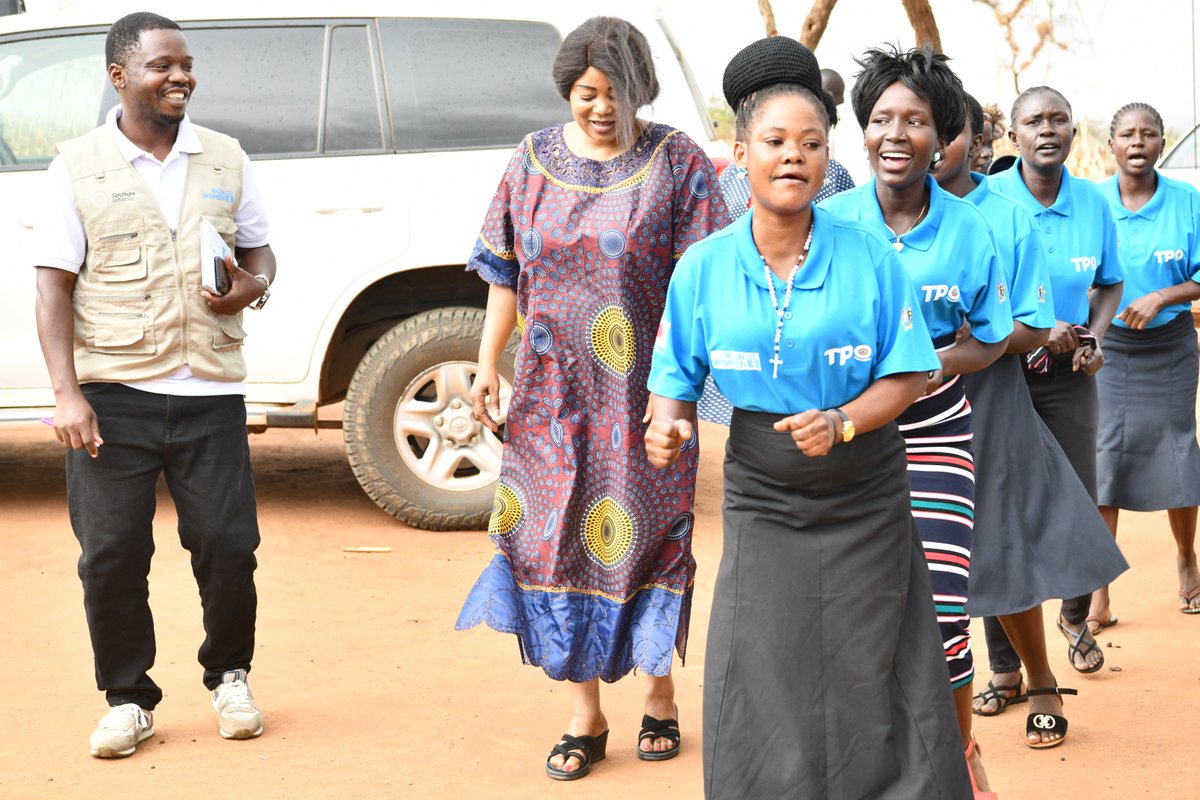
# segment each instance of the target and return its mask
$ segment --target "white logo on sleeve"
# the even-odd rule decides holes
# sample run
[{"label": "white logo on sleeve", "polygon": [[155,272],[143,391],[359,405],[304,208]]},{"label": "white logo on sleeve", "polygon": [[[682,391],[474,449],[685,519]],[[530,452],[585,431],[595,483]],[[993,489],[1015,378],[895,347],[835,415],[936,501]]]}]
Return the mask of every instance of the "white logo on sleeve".
[{"label": "white logo on sleeve", "polygon": [[873,351],[869,345],[861,344],[829,348],[823,353],[827,359],[829,366],[844,366],[852,359],[865,362],[870,361]]},{"label": "white logo on sleeve", "polygon": [[710,368],[715,369],[742,371],[762,371],[759,354],[755,352],[721,351],[711,351],[710,356]]}]

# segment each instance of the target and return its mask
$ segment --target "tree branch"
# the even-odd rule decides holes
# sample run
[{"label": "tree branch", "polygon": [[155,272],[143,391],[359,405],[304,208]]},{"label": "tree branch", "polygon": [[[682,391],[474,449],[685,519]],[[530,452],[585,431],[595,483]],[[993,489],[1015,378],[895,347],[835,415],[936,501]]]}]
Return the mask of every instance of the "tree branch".
[{"label": "tree branch", "polygon": [[764,22],[767,37],[777,36],[778,31],[773,11],[770,0],[758,0],[758,7]]},{"label": "tree branch", "polygon": [[829,18],[838,0],[814,0],[813,5],[803,24],[800,42],[809,49],[815,51],[827,27]]},{"label": "tree branch", "polygon": [[931,8],[928,0],[902,0],[904,6],[915,34],[917,46],[931,45],[936,52],[941,52],[940,34]]}]

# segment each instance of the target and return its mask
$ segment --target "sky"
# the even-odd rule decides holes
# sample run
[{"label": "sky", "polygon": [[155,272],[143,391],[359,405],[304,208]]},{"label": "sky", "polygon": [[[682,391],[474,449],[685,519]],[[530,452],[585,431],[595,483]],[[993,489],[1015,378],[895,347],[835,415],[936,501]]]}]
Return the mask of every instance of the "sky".
[{"label": "sky", "polygon": [[[1056,50],[1023,74],[1022,88],[1046,83],[1060,90],[1072,104],[1076,118],[1102,123],[1105,130],[1116,109],[1130,101],[1148,102],[1159,110],[1168,129],[1182,135],[1196,123],[1197,87],[1195,64],[1200,63],[1200,0],[1055,0],[1059,37],[1071,45],[1067,51]],[[719,96],[724,66],[741,47],[766,34],[756,0],[658,0],[705,94]],[[930,0],[944,49],[969,92],[983,103],[998,102],[1006,114],[1016,96],[1007,62],[1010,51],[990,9],[975,0]],[[891,42],[908,48],[916,43],[901,0],[839,0],[816,52],[821,66],[836,69],[845,77],[848,91],[856,68],[853,58],[869,46]],[[813,0],[772,0],[779,34],[797,37]],[[847,104],[840,110],[851,127],[847,93]],[[1045,8],[1047,0],[1033,0],[1030,6]],[[1001,0],[1007,10],[1016,0]],[[1021,32],[1032,37],[1028,25]],[[603,0],[595,4],[600,14]]]}]

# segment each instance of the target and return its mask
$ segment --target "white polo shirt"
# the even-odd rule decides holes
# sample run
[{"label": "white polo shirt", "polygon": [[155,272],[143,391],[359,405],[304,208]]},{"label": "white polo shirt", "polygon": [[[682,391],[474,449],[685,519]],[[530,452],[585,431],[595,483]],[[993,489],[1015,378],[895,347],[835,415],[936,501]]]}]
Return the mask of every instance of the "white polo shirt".
[{"label": "white polo shirt", "polygon": [[[35,267],[49,267],[79,274],[87,248],[85,227],[76,206],[69,175],[61,156],[56,156],[47,170],[45,190],[35,222]],[[187,116],[180,123],[174,145],[163,161],[138,147],[121,132],[117,123],[123,109],[118,105],[108,112],[105,123],[121,153],[136,170],[152,193],[169,228],[177,228],[187,170],[189,154],[202,152],[203,148]],[[248,159],[243,152],[243,188],[240,202],[233,217],[236,224],[235,244],[243,248],[261,247],[268,243],[268,224],[260,193]],[[162,379],[125,384],[140,390],[163,394],[201,396],[245,393],[243,382],[210,381],[194,375],[185,364],[174,373]]]}]

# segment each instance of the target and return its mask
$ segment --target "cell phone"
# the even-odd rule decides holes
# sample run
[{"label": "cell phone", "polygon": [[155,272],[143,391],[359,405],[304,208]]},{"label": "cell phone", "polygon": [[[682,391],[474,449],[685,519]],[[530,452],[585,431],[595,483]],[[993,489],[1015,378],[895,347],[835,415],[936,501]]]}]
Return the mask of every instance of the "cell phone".
[{"label": "cell phone", "polygon": [[212,287],[216,295],[221,296],[225,295],[231,288],[232,284],[232,278],[226,266],[224,259],[218,256],[213,256],[214,266],[215,285]]}]

